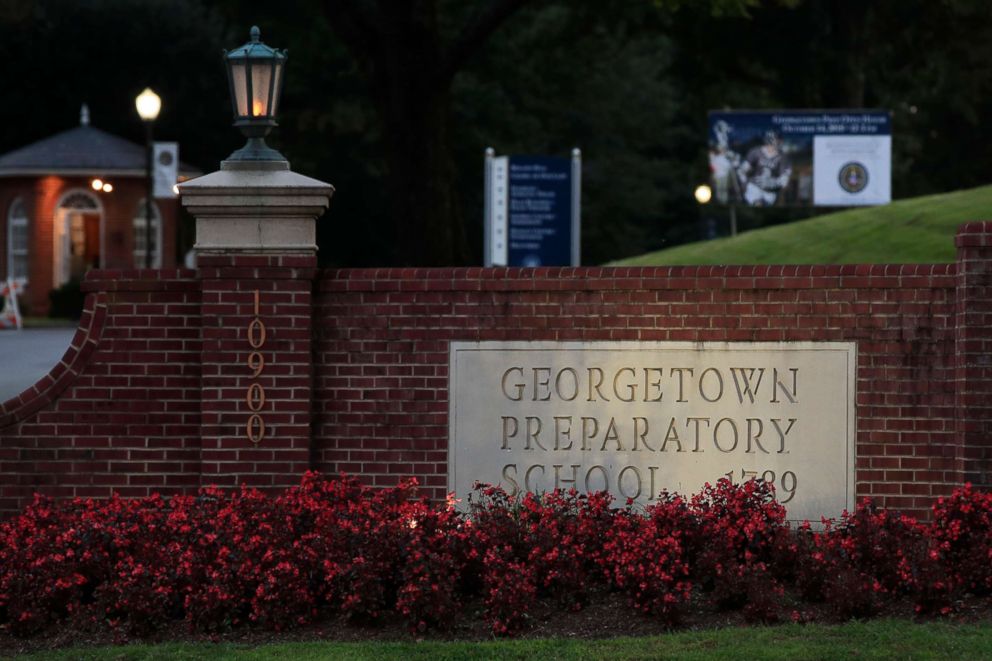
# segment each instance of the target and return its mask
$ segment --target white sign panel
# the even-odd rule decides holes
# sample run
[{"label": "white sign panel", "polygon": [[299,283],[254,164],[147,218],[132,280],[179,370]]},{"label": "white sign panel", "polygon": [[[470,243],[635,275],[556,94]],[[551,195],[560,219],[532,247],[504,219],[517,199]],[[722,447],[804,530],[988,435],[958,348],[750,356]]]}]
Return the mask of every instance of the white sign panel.
[{"label": "white sign panel", "polygon": [[486,217],[487,223],[487,252],[485,259],[485,266],[506,266],[508,262],[509,236],[508,231],[508,197],[509,175],[509,157],[489,157],[487,165],[487,179],[486,183],[487,201]]},{"label": "white sign panel", "polygon": [[825,206],[871,205],[888,204],[891,200],[891,135],[868,136],[824,135],[815,137],[813,146],[814,204]]},{"label": "white sign panel", "polygon": [[737,483],[755,477],[772,482],[792,521],[836,516],[854,506],[855,375],[856,347],[853,343],[705,343],[611,342],[452,342],[450,358],[449,489],[465,498],[476,482],[499,484],[509,492],[576,488],[581,491],[610,490],[622,504],[628,497],[649,505],[663,489],[689,495],[725,476]]},{"label": "white sign panel", "polygon": [[153,147],[153,198],[173,198],[178,197],[173,187],[177,184],[178,168],[178,142],[154,142]]}]

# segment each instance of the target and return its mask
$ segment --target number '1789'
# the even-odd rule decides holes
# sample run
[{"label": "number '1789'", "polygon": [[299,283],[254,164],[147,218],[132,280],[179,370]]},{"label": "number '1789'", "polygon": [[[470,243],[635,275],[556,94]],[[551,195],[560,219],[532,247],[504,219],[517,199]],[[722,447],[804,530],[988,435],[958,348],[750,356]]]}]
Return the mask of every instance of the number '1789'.
[{"label": "number '1789'", "polygon": [[[759,479],[773,485],[776,491],[776,496],[782,504],[789,503],[794,497],[798,484],[797,475],[792,471],[784,471],[778,477],[773,470],[766,470],[760,473],[757,471],[748,471],[741,468],[739,474],[739,480],[744,481],[751,479]],[[729,480],[734,481],[738,471],[730,471],[724,474]],[[781,494],[788,494],[787,498],[782,499]]]}]

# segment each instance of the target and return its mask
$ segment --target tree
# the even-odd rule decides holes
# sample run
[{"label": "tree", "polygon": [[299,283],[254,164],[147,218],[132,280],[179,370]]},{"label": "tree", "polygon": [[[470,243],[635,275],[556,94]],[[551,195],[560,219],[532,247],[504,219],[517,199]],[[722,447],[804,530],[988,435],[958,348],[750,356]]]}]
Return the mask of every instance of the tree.
[{"label": "tree", "polygon": [[396,245],[403,247],[399,259],[406,263],[437,265],[459,264],[468,261],[466,238],[455,193],[451,138],[451,88],[454,77],[499,27],[532,0],[490,0],[454,29],[454,36],[448,38],[442,22],[460,13],[447,3],[448,14],[442,17],[440,0],[406,0],[402,2],[376,2],[372,0],[325,0],[324,5],[326,19],[369,76],[372,98],[380,120],[386,169],[384,177]]},{"label": "tree", "polygon": [[90,106],[93,126],[144,144],[144,131],[134,107],[134,98],[145,86],[152,86],[163,98],[162,112],[155,126],[157,139],[178,139],[182,144],[181,160],[203,167],[229,144],[232,149],[237,135],[226,133],[230,115],[220,56],[224,40],[221,19],[196,0],[92,0],[68,3],[57,0],[8,0],[0,6],[0,55],[5,63],[4,93],[6,101],[0,108],[0,154],[77,125],[82,102]]}]

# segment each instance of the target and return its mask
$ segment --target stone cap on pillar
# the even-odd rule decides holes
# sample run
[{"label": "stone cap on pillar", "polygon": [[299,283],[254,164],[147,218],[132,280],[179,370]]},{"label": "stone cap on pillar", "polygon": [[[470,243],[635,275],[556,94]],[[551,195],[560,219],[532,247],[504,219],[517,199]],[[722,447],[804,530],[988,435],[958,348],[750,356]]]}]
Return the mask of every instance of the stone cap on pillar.
[{"label": "stone cap on pillar", "polygon": [[293,172],[286,161],[247,162],[223,161],[220,170],[183,183],[178,186],[182,203],[196,219],[195,249],[197,253],[297,253],[314,254],[316,250],[316,220],[325,210],[334,191],[330,184]]}]

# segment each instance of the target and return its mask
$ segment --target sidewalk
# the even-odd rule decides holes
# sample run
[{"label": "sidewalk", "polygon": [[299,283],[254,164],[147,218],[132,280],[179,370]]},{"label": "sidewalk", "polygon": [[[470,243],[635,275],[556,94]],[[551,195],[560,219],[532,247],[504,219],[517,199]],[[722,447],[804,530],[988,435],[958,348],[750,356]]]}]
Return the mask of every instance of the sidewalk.
[{"label": "sidewalk", "polygon": [[15,396],[33,384],[52,369],[64,355],[75,333],[74,327],[24,329],[19,331],[7,330],[0,331],[0,403]]}]

